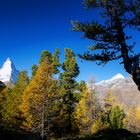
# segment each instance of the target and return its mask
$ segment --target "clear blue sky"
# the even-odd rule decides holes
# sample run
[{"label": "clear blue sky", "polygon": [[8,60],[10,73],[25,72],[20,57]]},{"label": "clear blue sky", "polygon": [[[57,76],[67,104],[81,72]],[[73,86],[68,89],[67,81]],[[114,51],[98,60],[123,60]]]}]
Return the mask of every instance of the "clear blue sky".
[{"label": "clear blue sky", "polygon": [[[102,20],[98,15],[96,10],[92,10],[86,11],[82,2],[84,0],[0,0],[0,67],[7,57],[10,57],[16,65],[17,69],[22,70],[27,70],[31,75],[31,68],[32,64],[37,64],[40,54],[42,50],[46,49],[52,52],[54,51],[56,47],[60,48],[61,52],[61,59],[65,58],[64,57],[64,48],[68,47],[72,49],[76,53],[83,53],[89,45],[94,42],[81,38],[83,34],[71,31],[72,26],[70,22],[72,20],[86,21],[93,19]],[[127,74],[123,68],[123,66],[119,65],[119,62],[112,62],[104,66],[98,66],[92,62],[87,62],[83,61],[83,63],[77,56],[77,60],[80,67],[80,74],[77,80],[87,80],[91,76],[95,76],[96,80],[98,81],[109,78],[118,73],[121,73],[127,76]],[[135,41],[138,42],[138,38],[135,34]]]}]

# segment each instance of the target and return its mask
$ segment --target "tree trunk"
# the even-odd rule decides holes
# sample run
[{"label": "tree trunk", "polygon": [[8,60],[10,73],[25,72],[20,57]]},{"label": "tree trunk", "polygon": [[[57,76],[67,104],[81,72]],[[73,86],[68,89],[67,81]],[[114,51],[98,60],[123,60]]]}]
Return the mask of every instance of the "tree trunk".
[{"label": "tree trunk", "polygon": [[136,62],[137,63],[135,59],[129,57],[128,52],[129,52],[128,47],[125,40],[125,35],[123,29],[123,27],[119,17],[117,18],[116,19],[116,24],[118,35],[118,42],[120,43],[122,56],[125,70],[130,74],[132,75],[133,80],[137,86],[139,91],[140,91],[140,67],[137,67],[137,66]]},{"label": "tree trunk", "polygon": [[44,139],[44,110],[45,112],[44,107],[44,103],[43,101],[42,108],[42,123],[41,134],[41,138]]}]

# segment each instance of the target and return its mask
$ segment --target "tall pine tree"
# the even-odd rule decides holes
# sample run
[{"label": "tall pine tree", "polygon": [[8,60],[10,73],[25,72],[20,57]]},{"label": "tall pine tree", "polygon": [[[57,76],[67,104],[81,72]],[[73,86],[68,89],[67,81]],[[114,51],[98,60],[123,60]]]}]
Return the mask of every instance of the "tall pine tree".
[{"label": "tall pine tree", "polygon": [[65,60],[63,64],[62,63],[62,68],[64,72],[60,74],[60,84],[62,92],[61,94],[62,98],[62,103],[63,107],[62,108],[62,113],[61,111],[64,121],[65,119],[65,133],[71,134],[72,130],[72,123],[73,115],[75,104],[74,93],[76,88],[76,84],[75,79],[78,75],[79,73],[79,68],[77,63],[76,60],[74,52],[71,49],[67,48],[65,50]]},{"label": "tall pine tree", "polygon": [[[128,73],[132,75],[134,81],[138,87],[139,91],[140,89],[140,55],[139,53],[135,54],[133,48],[135,46],[135,42],[128,41],[133,38],[132,37],[128,31],[134,30],[135,33],[135,31],[139,31],[140,27],[140,1],[138,0],[84,0],[84,3],[87,9],[91,8],[96,9],[97,14],[95,15],[95,19],[90,22],[84,22],[86,23],[79,22],[77,21],[73,23],[74,29],[74,30],[83,32],[84,33],[84,37],[94,41],[94,44],[89,47],[89,51],[88,52],[83,54],[84,55],[79,55],[81,58],[86,60],[100,62],[97,64],[105,64],[110,61],[115,60],[121,59],[121,64],[123,64],[125,69]],[[98,15],[103,19],[102,21],[98,21],[96,17]]]}]

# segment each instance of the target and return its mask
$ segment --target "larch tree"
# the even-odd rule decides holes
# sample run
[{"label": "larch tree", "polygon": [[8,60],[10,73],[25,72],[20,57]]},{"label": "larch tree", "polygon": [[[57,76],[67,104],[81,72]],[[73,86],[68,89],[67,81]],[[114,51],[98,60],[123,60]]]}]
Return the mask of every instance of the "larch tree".
[{"label": "larch tree", "polygon": [[12,90],[8,87],[4,88],[0,93],[0,125],[4,127],[5,127],[3,123],[3,116],[2,118],[3,114],[3,111],[4,105],[6,101],[7,95],[11,94]]},{"label": "larch tree", "polygon": [[136,107],[130,108],[129,109],[127,112],[127,115],[125,120],[126,128],[132,132],[135,133],[139,133],[140,131],[140,105],[139,103]]},{"label": "larch tree", "polygon": [[18,129],[16,128],[20,129],[20,125],[22,124],[22,120],[23,120],[20,109],[19,107],[22,101],[21,97],[24,91],[29,83],[29,79],[26,71],[21,71],[19,74],[18,78],[15,84],[11,90],[12,91],[7,93],[5,98],[5,102],[3,102],[2,115],[2,121],[5,126],[6,127],[10,129],[10,128],[14,130]]},{"label": "larch tree", "polygon": [[78,76],[79,72],[79,68],[77,63],[76,60],[74,52],[71,49],[67,48],[65,50],[65,60],[63,64],[62,63],[62,68],[64,72],[60,74],[60,78],[59,76],[60,82],[61,91],[62,103],[62,109],[61,113],[64,118],[65,122],[65,133],[69,133],[70,134],[72,133],[72,129],[73,115],[75,104],[74,91],[75,93],[76,87],[75,78]]},{"label": "larch tree", "polygon": [[79,31],[84,33],[84,37],[86,38],[94,41],[94,44],[89,47],[89,51],[79,55],[81,58],[90,61],[94,61],[99,62],[96,64],[105,64],[110,61],[115,60],[121,59],[120,65],[121,64],[123,64],[125,69],[132,77],[139,90],[140,90],[140,54],[138,53],[134,53],[133,48],[135,46],[135,42],[131,43],[130,44],[130,39],[132,39],[132,37],[128,31],[135,30],[135,31],[139,31],[140,27],[140,1],[138,0],[84,0],[84,3],[87,9],[93,8],[99,11],[101,13],[99,13],[103,20],[99,22],[99,21],[94,20],[90,22],[86,22],[84,23],[77,21],[76,21],[72,23],[75,31]]},{"label": "larch tree", "polygon": [[84,134],[83,133],[87,134],[85,133],[91,133],[95,130],[92,130],[95,128],[94,124],[97,120],[100,109],[100,107],[96,96],[94,91],[88,88],[88,86],[85,88],[84,89],[82,93],[82,96],[79,102],[76,107],[75,113],[75,117],[80,131],[80,133]]},{"label": "larch tree", "polygon": [[42,52],[38,67],[36,73],[33,77],[30,83],[24,93],[22,97],[23,102],[22,103],[20,107],[20,108],[23,113],[25,120],[23,124],[23,127],[25,130],[32,131],[32,132],[40,134],[42,138],[47,137],[49,137],[51,132],[50,131],[53,117],[56,115],[55,112],[54,107],[58,97],[58,81],[54,78],[54,74],[58,73],[59,72],[58,68],[59,64],[59,51],[57,48],[54,54],[53,54],[46,50]]}]

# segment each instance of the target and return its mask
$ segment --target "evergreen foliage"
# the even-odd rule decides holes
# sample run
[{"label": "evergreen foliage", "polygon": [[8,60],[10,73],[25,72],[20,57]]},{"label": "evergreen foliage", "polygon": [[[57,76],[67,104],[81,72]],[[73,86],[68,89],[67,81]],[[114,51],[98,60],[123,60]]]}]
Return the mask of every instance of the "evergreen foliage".
[{"label": "evergreen foliage", "polygon": [[32,77],[35,76],[36,72],[37,72],[38,66],[34,64],[33,66],[32,64]]},{"label": "evergreen foliage", "polygon": [[60,74],[60,84],[61,88],[62,106],[62,115],[65,121],[66,128],[65,129],[66,133],[72,133],[72,128],[73,114],[75,106],[75,102],[74,93],[76,89],[75,78],[78,76],[79,72],[79,68],[76,62],[76,59],[74,53],[71,49],[67,48],[65,50],[65,60],[63,64],[62,63],[62,68],[64,72]]},{"label": "evergreen foliage", "polygon": [[77,89],[81,92],[83,92],[86,88],[86,82],[83,80],[81,80],[78,85]]},{"label": "evergreen foliage", "polygon": [[124,122],[125,116],[126,118],[124,111],[120,108],[121,107],[117,105],[117,100],[115,96],[114,97],[113,92],[114,91],[110,90],[104,101],[105,101],[104,113],[103,114],[105,122],[103,123],[105,123],[107,128],[116,129],[121,129],[125,127]]},{"label": "evergreen foliage", "polygon": [[124,114],[123,110],[121,110],[119,106],[114,106],[114,108],[113,106],[109,116],[110,121],[110,125],[112,129],[119,129],[124,128],[123,118],[124,119],[125,118],[125,114]]},{"label": "evergreen foliage", "polygon": [[132,36],[126,34],[128,34],[125,30],[133,29],[137,31],[139,31],[140,23],[140,9],[140,1],[138,0],[84,0],[84,3],[87,9],[93,8],[96,9],[100,11],[99,15],[103,18],[102,22],[99,22],[95,20],[88,22],[83,23],[78,21],[72,22],[75,31],[79,31],[84,33],[84,37],[86,38],[94,41],[94,44],[89,47],[89,51],[83,54],[84,55],[79,54],[80,58],[91,61],[95,61],[99,64],[105,64],[110,61],[120,59],[122,59],[122,64],[124,64],[124,67],[127,72],[132,75],[134,81],[140,90],[140,68],[139,63],[140,55],[138,54],[134,54],[133,49],[134,45],[135,47],[135,42],[132,44],[128,43]]}]

